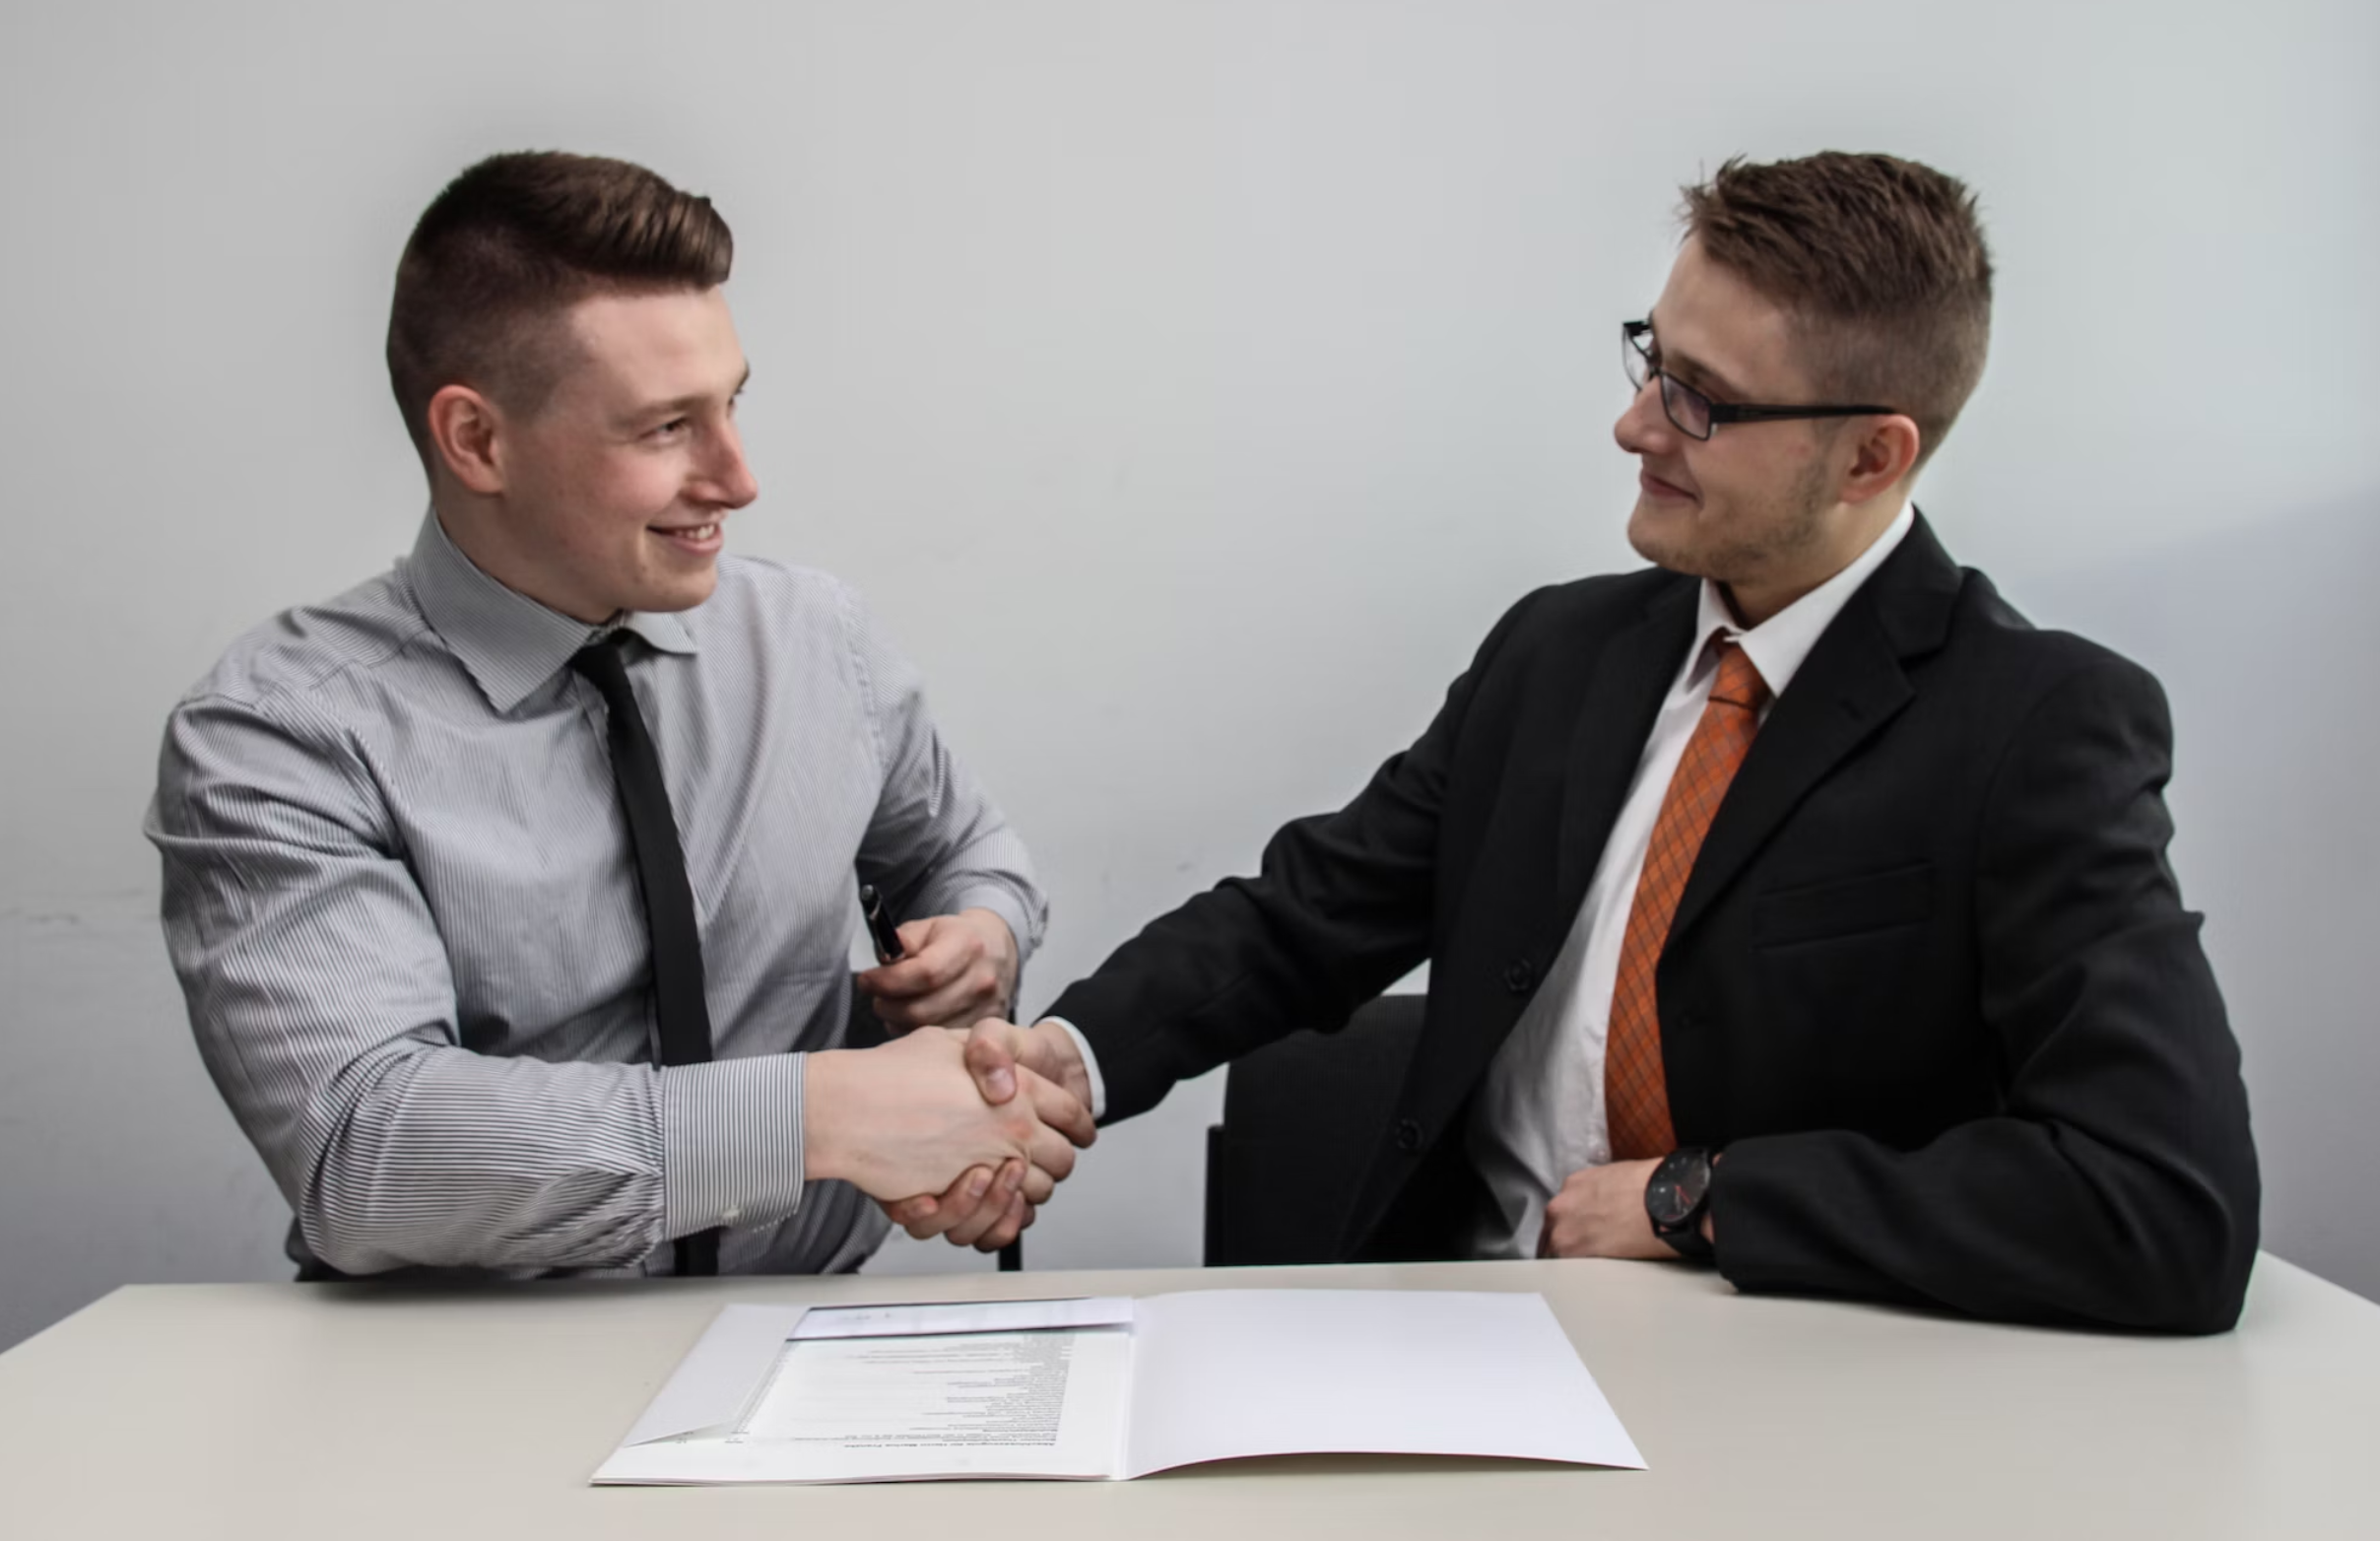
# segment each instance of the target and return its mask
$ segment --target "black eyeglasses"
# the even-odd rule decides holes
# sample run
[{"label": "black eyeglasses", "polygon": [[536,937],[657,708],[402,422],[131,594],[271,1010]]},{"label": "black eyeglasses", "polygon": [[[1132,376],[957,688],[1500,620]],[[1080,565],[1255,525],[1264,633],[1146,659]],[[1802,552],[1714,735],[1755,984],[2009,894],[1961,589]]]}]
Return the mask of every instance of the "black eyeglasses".
[{"label": "black eyeglasses", "polygon": [[1669,420],[1681,433],[1698,440],[1709,440],[1718,426],[1727,424],[1827,418],[1896,413],[1897,409],[1874,405],[1774,406],[1716,402],[1667,372],[1654,363],[1651,344],[1652,326],[1648,320],[1622,322],[1622,360],[1627,378],[1639,392],[1652,377],[1660,379],[1662,404]]}]

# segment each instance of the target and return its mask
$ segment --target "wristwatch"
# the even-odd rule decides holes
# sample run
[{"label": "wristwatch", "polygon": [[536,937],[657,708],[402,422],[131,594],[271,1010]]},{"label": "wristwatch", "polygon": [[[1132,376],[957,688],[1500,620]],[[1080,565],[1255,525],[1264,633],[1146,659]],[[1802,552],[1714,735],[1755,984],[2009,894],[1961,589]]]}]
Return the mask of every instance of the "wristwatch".
[{"label": "wristwatch", "polygon": [[1646,1183],[1645,1204],[1655,1235],[1686,1258],[1707,1261],[1715,1255],[1711,1242],[1702,1235],[1701,1224],[1708,1205],[1712,1161],[1709,1150],[1688,1146],[1674,1151],[1660,1162]]}]

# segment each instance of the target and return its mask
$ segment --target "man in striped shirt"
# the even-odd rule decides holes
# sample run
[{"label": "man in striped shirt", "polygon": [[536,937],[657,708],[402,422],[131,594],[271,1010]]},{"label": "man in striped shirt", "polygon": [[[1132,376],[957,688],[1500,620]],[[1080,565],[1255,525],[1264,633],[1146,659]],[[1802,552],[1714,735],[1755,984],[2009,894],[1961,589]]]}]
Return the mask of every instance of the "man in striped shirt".
[{"label": "man in striped shirt", "polygon": [[[621,162],[540,153],[493,157],[455,179],[422,217],[399,267],[387,351],[393,388],[429,474],[432,504],[410,556],[336,599],[286,613],[238,640],[171,713],[147,831],[163,854],[165,931],[206,1065],[296,1211],[289,1249],[305,1277],[452,1269],[507,1275],[672,1272],[700,1237],[721,1272],[856,1268],[886,1232],[876,1198],[988,1190],[977,1234],[1005,1240],[1091,1138],[1082,1104],[1026,1071],[1027,1096],[991,1107],[969,1078],[962,1036],[933,1028],[871,1049],[846,1048],[855,870],[907,913],[904,960],[859,976],[884,1021],[900,1030],[1004,1015],[1047,912],[1023,844],[927,717],[918,679],[846,587],[822,573],[721,555],[726,520],[758,496],[734,418],[748,370],[723,294],[733,242],[710,203]],[[688,915],[695,1038],[655,1005],[668,893]],[[637,830],[628,751],[660,769],[649,822]]]}]

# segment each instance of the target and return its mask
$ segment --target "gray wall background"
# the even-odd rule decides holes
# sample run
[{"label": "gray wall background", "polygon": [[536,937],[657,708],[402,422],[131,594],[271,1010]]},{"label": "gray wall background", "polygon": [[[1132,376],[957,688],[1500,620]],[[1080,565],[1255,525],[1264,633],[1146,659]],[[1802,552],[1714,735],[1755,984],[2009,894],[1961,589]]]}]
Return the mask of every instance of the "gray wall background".
[{"label": "gray wall background", "polygon": [[[764,495],[735,525],[736,549],[825,566],[860,583],[928,672],[941,719],[1031,838],[1056,903],[1052,942],[1027,980],[1032,1006],[1189,890],[1246,866],[1282,818],[1338,802],[1417,730],[1499,609],[1535,583],[1621,565],[1633,471],[1608,436],[1624,397],[1612,332],[1658,292],[1676,187],[1732,155],[1882,148],[1939,163],[1981,188],[2003,272],[1992,371],[1920,498],[1952,548],[2037,614],[2130,649],[2169,682],[2180,728],[2177,859],[2235,1011],[2266,1163],[2270,1246],[2368,1294],[2380,1294],[2380,1128],[2364,1111],[2380,1066],[2363,975],[2379,916],[2362,592],[2379,555],[2380,300],[2380,12],[2361,0],[2129,4],[1702,1],[1691,7],[1293,0],[559,4],[417,4],[10,7],[0,19],[0,495],[6,505],[0,702],[0,1346],[126,1282],[279,1277],[280,1203],[200,1071],[155,927],[155,860],[136,831],[167,706],[238,630],[378,570],[409,542],[424,496],[377,361],[391,269],[413,216],[446,176],[489,150],[551,145],[631,157],[718,199],[740,237],[732,299],[757,375],[744,420]],[[1198,1255],[1200,1132],[1221,1100],[1213,1077],[1104,1140],[1029,1240],[1041,1266],[1187,1263]],[[972,1255],[897,1244],[877,1267],[980,1267]]]}]

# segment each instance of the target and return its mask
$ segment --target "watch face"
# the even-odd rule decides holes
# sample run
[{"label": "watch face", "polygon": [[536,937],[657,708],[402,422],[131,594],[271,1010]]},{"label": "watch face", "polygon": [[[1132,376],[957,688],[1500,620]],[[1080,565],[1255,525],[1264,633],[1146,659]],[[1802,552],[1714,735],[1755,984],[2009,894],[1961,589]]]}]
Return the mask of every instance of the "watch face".
[{"label": "watch face", "polygon": [[1675,1151],[1658,1166],[1646,1188],[1647,1212],[1657,1227],[1683,1226],[1694,1213],[1707,1191],[1710,1173],[1707,1156],[1702,1151]]}]

